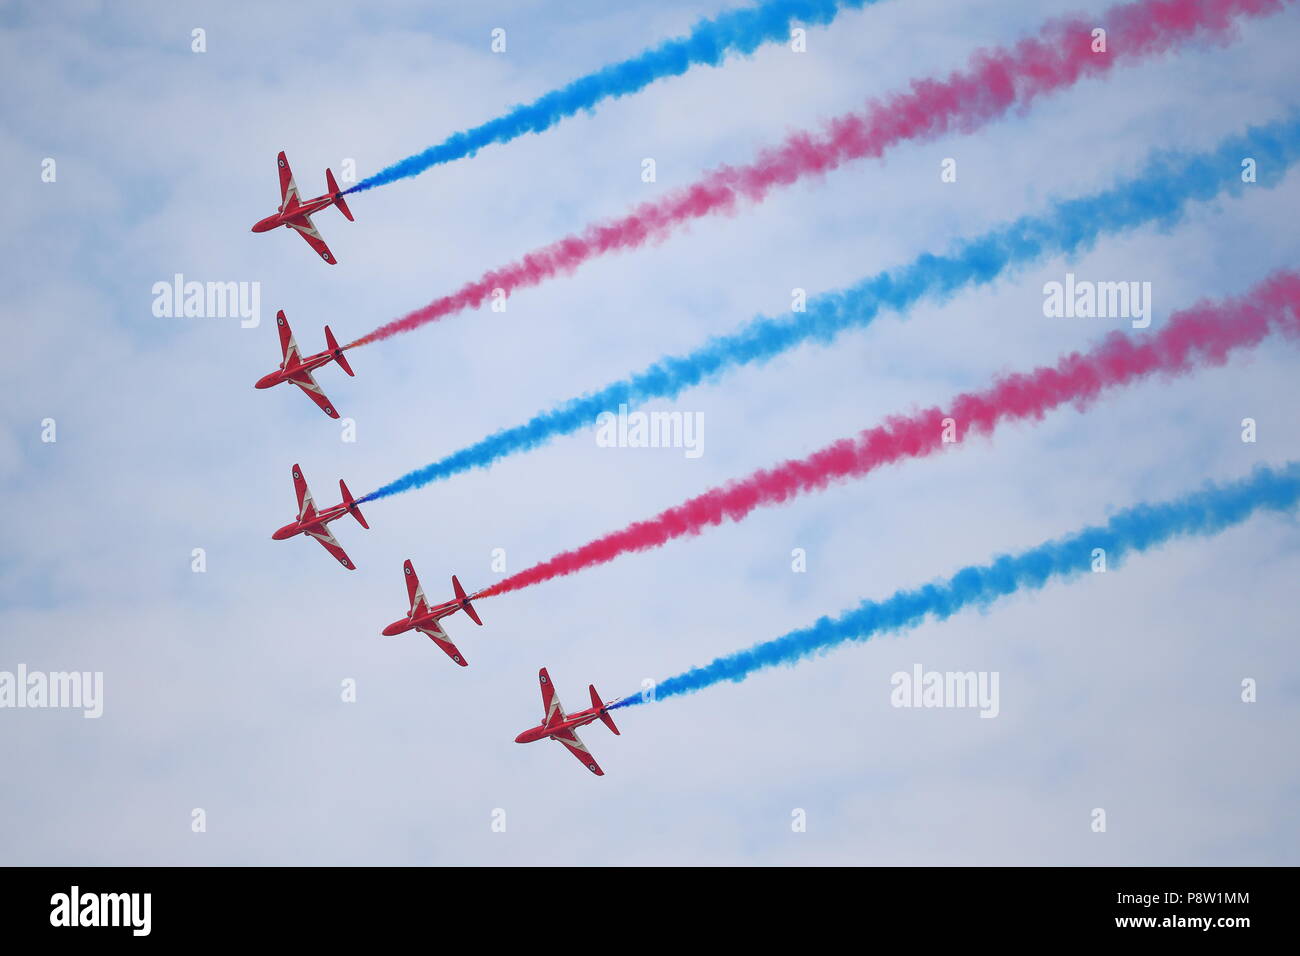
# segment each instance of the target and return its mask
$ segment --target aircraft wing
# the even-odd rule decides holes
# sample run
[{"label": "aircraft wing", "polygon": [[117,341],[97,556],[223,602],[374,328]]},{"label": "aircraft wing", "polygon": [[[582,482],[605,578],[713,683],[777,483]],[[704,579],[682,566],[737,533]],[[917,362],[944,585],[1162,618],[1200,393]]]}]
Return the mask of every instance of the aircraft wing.
[{"label": "aircraft wing", "polygon": [[278,154],[277,161],[281,195],[282,199],[280,208],[280,212],[284,212],[291,204],[298,205],[301,201],[300,196],[284,151]]},{"label": "aircraft wing", "polygon": [[436,621],[430,624],[418,626],[416,629],[427,636],[450,657],[454,662],[463,667],[468,666],[466,661],[455,646],[448,638],[446,633]]},{"label": "aircraft wing", "polygon": [[322,527],[318,530],[310,530],[306,532],[309,536],[319,541],[323,547],[341,563],[347,569],[352,570],[356,568],[348,557],[346,553],[326,527]]},{"label": "aircraft wing", "polygon": [[288,225],[300,234],[315,251],[329,264],[337,264],[335,259],[312,222],[309,216],[301,215],[289,221]]},{"label": "aircraft wing", "polygon": [[330,417],[336,419],[340,417],[337,411],[333,408],[328,399],[309,371],[305,371],[289,375],[289,380],[301,389]]},{"label": "aircraft wing", "polygon": [[425,612],[429,606],[411,561],[409,559],[404,563],[404,568],[410,605],[410,616],[413,618]]},{"label": "aircraft wing", "polygon": [[552,735],[552,739],[556,740],[560,743],[592,772],[596,775],[605,775],[586,747],[573,730],[565,730]]},{"label": "aircraft wing", "polygon": [[317,515],[313,500],[304,477],[299,466],[295,464],[292,469],[292,473],[299,511],[298,520],[300,521]]},{"label": "aircraft wing", "polygon": [[289,368],[300,363],[301,356],[283,310],[278,310],[277,315],[277,324],[280,342],[282,349],[282,368]]},{"label": "aircraft wing", "polygon": [[542,667],[539,673],[539,680],[544,710],[543,725],[550,725],[553,721],[564,718],[564,712],[546,668]]}]

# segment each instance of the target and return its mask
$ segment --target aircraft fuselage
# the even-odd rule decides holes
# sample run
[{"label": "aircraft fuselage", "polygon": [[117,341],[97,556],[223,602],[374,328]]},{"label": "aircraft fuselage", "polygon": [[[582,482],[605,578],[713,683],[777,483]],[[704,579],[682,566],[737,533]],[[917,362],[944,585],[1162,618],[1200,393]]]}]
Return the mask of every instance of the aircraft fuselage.
[{"label": "aircraft fuselage", "polygon": [[252,232],[259,233],[269,231],[280,226],[290,226],[290,221],[304,215],[308,216],[334,203],[336,196],[329,194],[325,194],[319,197],[302,202],[289,211],[280,211],[257,222],[252,228]]},{"label": "aircraft fuselage", "polygon": [[299,521],[283,526],[272,535],[272,540],[284,540],[299,534],[307,533],[314,530],[324,530],[327,524],[343,516],[348,510],[346,505],[342,504],[319,512],[311,521]]},{"label": "aircraft fuselage", "polygon": [[312,371],[327,364],[336,358],[335,353],[328,350],[307,357],[291,369],[286,370],[283,366],[276,371],[268,374],[257,381],[254,388],[261,389],[269,388],[289,380],[289,375]]},{"label": "aircraft fuselage", "polygon": [[395,636],[423,625],[434,623],[457,612],[462,608],[459,600],[453,600],[433,607],[424,614],[414,619],[407,617],[388,625],[381,633],[385,636]]},{"label": "aircraft fuselage", "polygon": [[550,738],[559,731],[566,730],[573,730],[586,725],[598,719],[601,712],[595,708],[590,708],[586,710],[566,715],[563,720],[549,727],[542,723],[518,735],[515,739],[517,743],[528,743]]}]

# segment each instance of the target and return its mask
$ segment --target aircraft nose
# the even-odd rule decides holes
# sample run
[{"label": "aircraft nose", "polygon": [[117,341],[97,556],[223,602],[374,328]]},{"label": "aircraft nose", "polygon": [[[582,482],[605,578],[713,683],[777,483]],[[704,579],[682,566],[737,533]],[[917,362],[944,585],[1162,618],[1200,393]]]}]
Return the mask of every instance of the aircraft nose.
[{"label": "aircraft nose", "polygon": [[515,740],[516,743],[524,743],[529,742],[525,739],[528,735],[528,732],[523,732],[516,737]]}]

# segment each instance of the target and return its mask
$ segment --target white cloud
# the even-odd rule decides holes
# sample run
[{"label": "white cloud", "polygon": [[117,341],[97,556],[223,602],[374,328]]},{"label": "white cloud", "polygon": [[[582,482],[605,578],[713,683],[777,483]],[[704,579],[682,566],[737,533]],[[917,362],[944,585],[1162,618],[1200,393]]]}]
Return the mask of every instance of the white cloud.
[{"label": "white cloud", "polygon": [[[1293,223],[1300,181],[1197,209],[1174,231],[1139,230],[1069,263],[1054,259],[998,283],[685,393],[677,405],[706,413],[708,454],[600,449],[586,434],[366,509],[373,530],[334,526],[361,570],[346,574],[309,542],[268,539],[292,512],[289,464],[300,461],[322,503],[341,474],[358,494],[562,399],[788,305],[790,288],[831,289],[1062,197],[1101,188],[1159,147],[1204,148],[1287,105],[1286,64],[1300,33],[1294,14],[1243,27],[1234,46],[1189,50],[1044,100],[1024,116],[860,164],[512,298],[508,314],[470,313],[352,354],[355,380],[325,368],[319,381],[360,430],[354,446],[302,396],[250,387],[277,362],[273,311],[285,308],[305,349],[319,347],[323,323],[351,338],[547,241],[923,75],[950,70],[978,46],[1002,43],[1076,3],[883,3],[816,32],[803,59],[775,47],[719,70],[697,70],[538,135],[354,198],[355,224],[327,211],[317,221],[342,264],[326,268],[293,236],[247,232],[276,203],[274,152],[285,148],[307,193],[347,156],[366,172],[690,23],[712,7],[658,5],[560,21],[539,7],[367,4],[368,17],[303,2],[246,8],[136,4],[111,20],[94,4],[56,16],[25,3],[0,18],[0,55],[24,87],[10,90],[0,142],[6,194],[3,376],[9,385],[0,455],[5,498],[0,664],[105,671],[105,715],[0,711],[0,760],[17,769],[0,795],[0,844],[9,863],[1295,863],[1294,787],[1296,522],[1264,516],[1215,540],[1174,544],[1125,568],[684,699],[624,713],[618,739],[596,725],[583,735],[608,773],[594,781],[555,745],[510,742],[539,716],[535,669],[548,665],[567,704],[577,707],[591,681],[608,697],[856,604],[1092,522],[1133,501],[1161,498],[1300,453],[1292,343],[1274,342],[1211,373],[1137,387],[929,461],[909,463],[657,551],[480,605],[484,629],[454,617],[447,626],[472,665],[460,671],[422,640],[378,636],[404,607],[400,562],[412,557],[432,598],[454,569],[470,587],[490,582],[489,551],[506,547],[512,571],[741,474],[1096,339],[1097,325],[1043,320],[1039,288],[1064,272],[1153,280],[1159,317],[1200,297],[1236,293],[1300,253]],[[1003,716],[891,710],[887,675],[916,661],[938,669],[1000,669]],[[262,282],[263,324],[153,318],[149,286],[179,271],[193,278]],[[486,22],[513,31],[507,58],[487,52]],[[951,154],[962,164],[958,187],[938,184],[937,162]],[[1247,414],[1261,421],[1259,444],[1241,445],[1236,426]],[[1237,702],[1241,678],[1260,679],[1259,704]],[[193,25],[208,29],[209,54],[187,52]],[[1091,807],[1108,807],[1110,832],[1088,832]],[[59,443],[39,444],[39,420],[57,417]],[[58,184],[38,181],[41,157],[59,159]],[[636,176],[644,155],[659,160],[656,187]],[[788,572],[794,546],[809,548],[809,573]],[[790,833],[791,808],[809,810],[808,833]],[[208,573],[189,572],[191,548],[207,549]],[[208,810],[208,833],[190,833],[191,808]],[[338,701],[343,678],[358,681],[358,703]],[[496,807],[508,812],[506,835],[488,830]]]}]

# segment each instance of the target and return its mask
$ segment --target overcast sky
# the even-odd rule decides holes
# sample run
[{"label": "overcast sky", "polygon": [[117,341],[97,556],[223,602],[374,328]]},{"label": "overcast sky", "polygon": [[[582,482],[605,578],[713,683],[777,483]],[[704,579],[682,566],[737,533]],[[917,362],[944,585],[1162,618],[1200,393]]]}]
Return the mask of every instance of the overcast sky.
[{"label": "overcast sky", "polygon": [[[1213,539],[1178,542],[1124,566],[787,668],[619,714],[620,738],[595,723],[580,733],[607,773],[596,780],[556,743],[514,744],[542,716],[535,672],[545,664],[569,709],[584,707],[590,681],[608,698],[852,606],[1100,521],[1116,510],[1300,456],[1295,345],[1274,340],[1212,372],[1116,391],[1083,415],[1071,408],[927,460],[902,464],[703,535],[479,605],[482,629],[458,614],[445,625],[471,664],[458,669],[422,635],[379,636],[406,608],[401,561],[412,558],[431,600],[445,600],[452,571],[471,589],[493,583],[492,550],[503,549],[511,572],[729,479],[1092,342],[1124,321],[1044,318],[1042,285],[1065,277],[1152,282],[1156,332],[1172,309],[1244,290],[1276,268],[1300,266],[1300,179],[1196,207],[1173,230],[1141,229],[1072,260],[1051,258],[994,284],[789,354],[654,406],[704,414],[704,451],[597,447],[594,428],[472,474],[366,506],[370,532],[347,520],[332,528],[360,569],[348,573],[310,540],[269,540],[295,513],[289,466],[299,461],[320,505],[334,504],[340,476],[358,495],[564,399],[789,306],[791,289],[830,290],[1138,170],[1153,149],[1203,149],[1294,106],[1300,21],[1295,11],[1243,26],[1231,46],[1197,47],[1086,83],[976,133],[906,147],[775,193],[768,201],[511,297],[507,313],[471,312],[349,354],[356,378],[328,366],[316,378],[357,429],[354,443],[300,393],[251,387],[279,362],[274,310],[284,308],[305,352],[322,349],[325,323],[345,342],[543,244],[817,123],[1036,29],[1047,14],[1106,8],[1085,0],[891,0],[809,32],[806,54],[778,44],[718,69],[698,69],[549,130],[350,199],[355,224],[329,209],[315,219],[340,264],[327,267],[293,234],[248,232],[278,205],[275,152],[286,149],[303,195],[323,192],[325,166],[366,174],[720,11],[718,2],[406,3],[16,3],[0,8],[0,172],[4,179],[0,450],[0,671],[103,671],[105,712],[0,709],[0,864],[1297,864],[1300,523],[1265,515]],[[891,707],[891,674],[923,669],[998,672],[1001,713]],[[179,273],[191,280],[260,283],[261,320],[155,317],[151,287]],[[958,182],[939,182],[946,157],[958,160]],[[1258,442],[1240,441],[1244,417],[1258,421]]]}]

